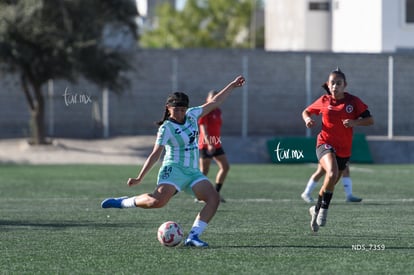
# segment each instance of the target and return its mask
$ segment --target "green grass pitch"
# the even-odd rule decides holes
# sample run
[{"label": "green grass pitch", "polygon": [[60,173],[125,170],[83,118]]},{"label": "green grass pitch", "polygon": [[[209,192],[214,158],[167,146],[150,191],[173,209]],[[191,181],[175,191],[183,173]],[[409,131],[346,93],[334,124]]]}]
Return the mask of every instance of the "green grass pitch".
[{"label": "green grass pitch", "polygon": [[[191,197],[183,193],[178,194],[165,208],[148,210],[140,209],[100,209],[100,203],[105,197],[137,194],[153,190],[158,168],[153,169],[141,186],[131,187],[126,186],[126,179],[137,174],[139,167],[122,165],[43,165],[39,166],[17,165],[0,165],[0,274],[410,274],[414,273],[414,165],[362,165],[352,164],[351,171],[355,195],[363,197],[363,203],[345,203],[342,184],[338,183],[329,212],[327,225],[314,234],[310,230],[308,209],[310,205],[302,201],[300,196],[310,175],[316,168],[316,164],[290,165],[233,165],[221,193],[228,201],[220,205],[219,210],[201,238],[211,245],[206,249],[179,247],[167,248],[160,245],[156,237],[157,227],[166,220],[173,220],[181,224],[186,234],[202,204],[194,203]],[[216,170],[214,165],[210,175],[212,179]]]}]

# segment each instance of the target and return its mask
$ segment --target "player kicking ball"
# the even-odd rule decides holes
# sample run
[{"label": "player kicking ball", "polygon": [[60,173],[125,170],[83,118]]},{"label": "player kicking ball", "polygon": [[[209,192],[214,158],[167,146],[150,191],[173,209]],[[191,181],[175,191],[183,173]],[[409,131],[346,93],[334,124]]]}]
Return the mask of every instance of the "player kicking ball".
[{"label": "player kicking ball", "polygon": [[218,93],[209,101],[198,107],[189,108],[189,99],[187,95],[181,92],[175,92],[168,97],[164,108],[164,117],[158,122],[159,126],[157,136],[153,150],[146,160],[141,170],[136,178],[129,178],[127,184],[132,186],[141,184],[144,178],[161,156],[165,148],[165,153],[162,165],[158,173],[157,186],[153,192],[130,197],[112,198],[105,199],[101,204],[102,208],[143,208],[147,209],[164,207],[176,193],[183,191],[206,203],[196,217],[190,232],[184,242],[184,246],[208,247],[208,243],[198,238],[204,232],[208,224],[215,214],[220,202],[220,196],[208,179],[199,169],[198,130],[198,118],[219,107],[231,93],[234,88],[241,87],[245,81],[244,77],[238,76]]}]

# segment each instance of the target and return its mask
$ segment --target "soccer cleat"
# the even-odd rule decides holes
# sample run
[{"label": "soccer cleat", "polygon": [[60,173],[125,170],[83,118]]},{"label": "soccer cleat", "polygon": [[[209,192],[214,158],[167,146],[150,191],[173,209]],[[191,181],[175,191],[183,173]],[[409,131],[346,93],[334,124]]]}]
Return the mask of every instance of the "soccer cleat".
[{"label": "soccer cleat", "polygon": [[346,202],[361,202],[362,200],[362,198],[354,197],[352,194],[350,197],[349,195],[346,199]]},{"label": "soccer cleat", "polygon": [[304,193],[301,194],[301,197],[305,202],[310,203],[314,202],[313,198],[308,194],[304,192]]},{"label": "soccer cleat", "polygon": [[325,226],[327,221],[327,217],[328,209],[321,208],[319,211],[318,216],[317,214],[317,218],[316,220],[318,225],[321,226]]},{"label": "soccer cleat", "polygon": [[220,202],[222,203],[226,203],[226,201],[220,194]]},{"label": "soccer cleat", "polygon": [[318,214],[319,213],[315,212],[315,206],[313,206],[309,208],[309,212],[311,216],[311,220],[310,225],[311,229],[313,232],[317,232],[319,229],[319,224],[318,226],[316,219],[317,221]]},{"label": "soccer cleat", "polygon": [[194,235],[190,238],[189,236],[186,240],[185,239],[184,246],[197,247],[208,247],[208,243],[205,242],[200,240],[198,237],[198,235]]},{"label": "soccer cleat", "polygon": [[114,198],[108,198],[103,201],[102,200],[101,207],[104,208],[123,208],[122,205],[122,201],[127,198],[129,197],[125,196],[124,197]]}]

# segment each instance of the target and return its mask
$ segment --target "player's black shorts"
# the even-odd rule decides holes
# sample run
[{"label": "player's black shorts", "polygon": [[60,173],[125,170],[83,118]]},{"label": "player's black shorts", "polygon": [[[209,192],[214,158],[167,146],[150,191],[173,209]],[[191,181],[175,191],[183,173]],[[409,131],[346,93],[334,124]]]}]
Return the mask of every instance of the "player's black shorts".
[{"label": "player's black shorts", "polygon": [[200,156],[203,159],[216,157],[222,155],[226,154],[225,153],[222,147],[218,147],[220,148],[216,148],[213,154],[209,154],[208,150],[206,148],[204,149],[199,150]]},{"label": "player's black shorts", "polygon": [[[336,153],[335,149],[331,146],[327,144],[322,144],[316,148],[316,154],[319,161],[325,154],[329,153],[333,153],[336,155]],[[338,169],[341,171],[345,170],[345,169],[349,162],[350,158],[351,157],[344,158],[336,156],[336,158],[338,166]]]}]

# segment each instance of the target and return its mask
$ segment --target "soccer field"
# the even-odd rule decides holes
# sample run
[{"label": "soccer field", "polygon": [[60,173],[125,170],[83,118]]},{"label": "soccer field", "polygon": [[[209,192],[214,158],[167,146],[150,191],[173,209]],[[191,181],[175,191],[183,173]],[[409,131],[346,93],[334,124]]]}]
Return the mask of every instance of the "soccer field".
[{"label": "soccer field", "polygon": [[[142,185],[130,188],[126,184],[127,177],[135,177],[140,167],[121,165],[56,165],[26,166],[0,165],[1,182],[0,187],[0,274],[414,274],[414,165],[364,165],[352,164],[351,171],[355,195],[363,197],[363,203],[345,203],[342,184],[338,183],[329,212],[327,225],[314,234],[310,231],[308,210],[310,206],[299,198],[310,175],[316,169],[316,164],[292,165],[263,165],[233,165],[221,193],[228,202],[220,205],[219,210],[201,238],[211,245],[205,249],[181,247],[169,248],[161,246],[156,237],[157,227],[166,220],[173,220],[181,224],[187,234],[202,204],[194,203],[191,197],[183,193],[178,194],[165,208],[148,210],[140,209],[100,209],[100,201],[109,196],[133,195],[152,191],[155,185],[157,169],[152,170]],[[212,166],[211,178],[217,169]]]}]

